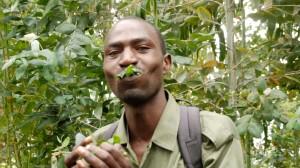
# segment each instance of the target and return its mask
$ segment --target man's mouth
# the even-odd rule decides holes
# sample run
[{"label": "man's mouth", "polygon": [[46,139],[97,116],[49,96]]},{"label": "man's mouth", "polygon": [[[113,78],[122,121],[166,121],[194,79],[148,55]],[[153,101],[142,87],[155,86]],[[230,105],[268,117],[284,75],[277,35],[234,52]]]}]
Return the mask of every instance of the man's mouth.
[{"label": "man's mouth", "polygon": [[118,79],[122,80],[126,78],[130,78],[134,77],[139,76],[143,73],[142,72],[141,70],[137,68],[132,65],[130,65],[122,71],[117,75]]}]

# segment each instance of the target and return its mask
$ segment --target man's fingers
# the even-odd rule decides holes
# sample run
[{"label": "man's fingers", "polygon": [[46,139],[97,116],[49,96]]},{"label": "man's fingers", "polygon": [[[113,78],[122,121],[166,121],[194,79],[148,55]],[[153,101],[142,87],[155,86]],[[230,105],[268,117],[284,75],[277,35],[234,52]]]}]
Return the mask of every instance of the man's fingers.
[{"label": "man's fingers", "polygon": [[128,158],[129,157],[125,157],[122,152],[123,152],[121,147],[120,146],[116,146],[106,143],[102,143],[101,146],[101,148],[105,150],[110,153],[117,162],[118,163],[120,167],[124,168],[128,168],[132,167],[130,166],[130,162]]},{"label": "man's fingers", "polygon": [[64,161],[66,166],[69,168],[75,165],[78,158],[79,158],[79,154],[75,151],[72,151],[65,159]]},{"label": "man's fingers", "polygon": [[76,168],[89,168],[89,165],[83,160],[77,160],[76,163]]},{"label": "man's fingers", "polygon": [[93,137],[89,136],[85,138],[80,142],[80,143],[73,148],[73,150],[77,148],[79,146],[85,146],[91,143],[92,143],[92,138]]},{"label": "man's fingers", "polygon": [[[89,144],[93,141],[91,137],[87,137],[66,157],[65,162],[66,166],[69,167],[75,166],[77,168],[85,168],[89,167],[89,165],[93,167],[94,168],[127,168],[131,167],[130,164],[129,158],[124,155],[123,154],[124,151],[120,145],[112,145],[107,143],[103,143],[100,148],[92,144]],[[82,160],[78,159],[82,158]],[[87,161],[88,164],[86,164]]]},{"label": "man's fingers", "polygon": [[108,167],[113,168],[121,168],[112,155],[106,151],[100,148],[95,146],[96,145],[88,145],[86,148],[91,152],[95,154],[98,158],[107,164]]},{"label": "man's fingers", "polygon": [[90,136],[86,137],[80,144],[80,145],[84,146],[91,143],[92,141],[92,137]]},{"label": "man's fingers", "polygon": [[94,168],[109,168],[106,163],[105,163],[100,159],[96,157],[94,153],[90,152],[89,150],[84,147],[79,146],[76,150],[77,150],[80,156],[90,165]]},{"label": "man's fingers", "polygon": [[78,148],[80,146],[86,146],[86,145],[91,143],[92,141],[92,137],[90,136],[88,137],[87,137],[81,142],[80,143],[80,144],[74,147],[72,152],[66,157],[64,161],[66,166],[69,167],[71,167],[75,165],[77,160],[78,160],[79,156],[78,151],[77,153],[76,148]]}]

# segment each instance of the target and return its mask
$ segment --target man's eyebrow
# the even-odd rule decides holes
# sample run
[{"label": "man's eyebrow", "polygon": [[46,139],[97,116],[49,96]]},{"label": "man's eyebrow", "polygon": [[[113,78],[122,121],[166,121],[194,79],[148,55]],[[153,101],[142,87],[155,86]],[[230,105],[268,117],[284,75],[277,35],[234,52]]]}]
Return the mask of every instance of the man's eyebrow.
[{"label": "man's eyebrow", "polygon": [[122,43],[120,42],[113,42],[115,43],[111,43],[104,47],[107,48],[116,48],[122,46]]},{"label": "man's eyebrow", "polygon": [[[133,39],[128,42],[132,45],[135,45],[139,43],[146,43],[150,45],[154,45],[154,42],[152,40],[145,38],[135,38],[137,39]],[[122,42],[111,42],[113,43],[109,43],[105,48],[115,48],[120,47],[124,45]]]}]

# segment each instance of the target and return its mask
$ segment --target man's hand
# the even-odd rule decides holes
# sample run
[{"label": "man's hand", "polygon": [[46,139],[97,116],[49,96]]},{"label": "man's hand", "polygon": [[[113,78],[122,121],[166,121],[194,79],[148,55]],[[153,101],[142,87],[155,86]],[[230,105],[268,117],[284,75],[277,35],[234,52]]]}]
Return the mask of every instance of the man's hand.
[{"label": "man's hand", "polygon": [[123,150],[121,146],[122,145],[114,145],[107,143],[103,143],[99,146],[96,146],[92,144],[88,144],[86,139],[85,141],[75,148],[65,160],[65,163],[67,167],[85,168],[91,167],[96,168],[130,168],[130,161],[128,157],[123,154]]}]

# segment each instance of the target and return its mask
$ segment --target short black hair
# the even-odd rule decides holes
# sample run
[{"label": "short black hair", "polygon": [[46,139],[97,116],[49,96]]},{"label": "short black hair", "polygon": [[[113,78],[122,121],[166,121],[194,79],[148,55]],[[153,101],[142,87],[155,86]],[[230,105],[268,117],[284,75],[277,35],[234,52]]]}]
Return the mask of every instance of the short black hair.
[{"label": "short black hair", "polygon": [[154,25],[147,21],[139,17],[133,16],[129,16],[125,17],[119,20],[119,22],[118,20],[116,24],[122,21],[127,20],[134,20],[142,22],[147,24],[151,27],[153,28],[159,39],[160,45],[161,50],[163,55],[164,55],[168,52],[166,52],[166,47],[164,38],[159,29],[154,26]]}]

